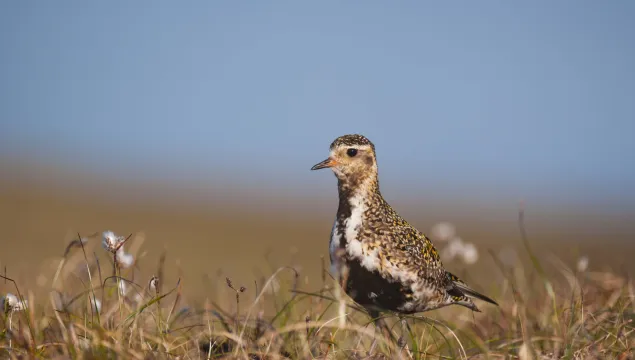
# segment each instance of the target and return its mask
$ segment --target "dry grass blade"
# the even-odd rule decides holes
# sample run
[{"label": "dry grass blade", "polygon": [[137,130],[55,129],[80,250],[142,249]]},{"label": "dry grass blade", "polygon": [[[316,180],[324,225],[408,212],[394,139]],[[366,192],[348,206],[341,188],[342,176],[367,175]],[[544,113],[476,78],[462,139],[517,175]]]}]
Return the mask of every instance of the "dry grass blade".
[{"label": "dry grass blade", "polygon": [[[451,359],[510,358],[532,354],[537,358],[631,358],[635,339],[635,288],[632,278],[613,272],[571,272],[561,260],[556,262],[556,271],[550,273],[547,267],[550,263],[540,264],[531,250],[520,215],[521,236],[529,257],[529,267],[504,265],[492,251],[492,256],[502,275],[504,285],[500,287],[500,307],[474,316],[462,309],[450,309],[443,314],[443,321],[429,317],[403,316],[403,326],[394,330],[402,341],[395,341],[371,326],[366,311],[358,305],[337,295],[337,283],[330,286],[325,272],[314,282],[299,282],[299,272],[293,267],[279,267],[261,283],[255,282],[255,296],[243,296],[244,288],[228,284],[237,298],[224,308],[219,301],[208,300],[203,308],[188,302],[180,276],[175,287],[166,292],[162,291],[166,252],[161,253],[158,268],[150,272],[159,275],[142,287],[129,278],[130,269],[102,279],[98,254],[89,258],[81,240],[68,246],[64,255],[77,261],[72,271],[66,269],[72,261],[61,261],[56,269],[48,304],[40,304],[28,293],[30,302],[24,315],[4,318],[0,332],[0,353],[2,357],[127,358],[150,359],[187,358],[294,359],[367,358],[371,349],[373,358]],[[100,301],[104,309],[87,310],[81,299]],[[17,283],[6,275],[1,278],[12,282],[20,300],[25,302]],[[128,291],[122,292],[116,284],[126,284]],[[390,321],[393,315],[386,314],[377,318]],[[94,285],[95,271],[99,271],[99,283]],[[293,275],[292,280],[284,276],[288,269]],[[73,248],[83,252],[72,253]]]}]

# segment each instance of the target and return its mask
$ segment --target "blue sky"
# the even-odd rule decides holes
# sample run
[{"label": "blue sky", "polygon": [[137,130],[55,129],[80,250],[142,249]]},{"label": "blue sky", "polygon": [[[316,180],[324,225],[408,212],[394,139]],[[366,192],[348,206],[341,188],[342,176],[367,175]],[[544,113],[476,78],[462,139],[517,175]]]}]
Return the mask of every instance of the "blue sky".
[{"label": "blue sky", "polygon": [[635,199],[635,21],[635,1],[573,1],[516,2],[502,1],[439,2],[407,1],[300,2],[296,1],[214,1],[2,2],[0,8],[0,149],[2,156],[63,165],[106,176],[176,182],[239,179],[247,186],[321,190],[334,187],[334,179],[307,170],[327,155],[329,142],[343,133],[363,133],[377,145],[382,183],[404,193],[418,189],[451,193],[487,191],[522,197],[540,196],[566,199]]}]

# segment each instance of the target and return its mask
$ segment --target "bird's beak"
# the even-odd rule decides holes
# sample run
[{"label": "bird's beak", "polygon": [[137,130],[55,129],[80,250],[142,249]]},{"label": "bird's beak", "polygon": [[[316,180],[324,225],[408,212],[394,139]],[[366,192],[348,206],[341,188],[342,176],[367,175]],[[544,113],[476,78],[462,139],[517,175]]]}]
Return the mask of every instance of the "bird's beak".
[{"label": "bird's beak", "polygon": [[337,165],[337,162],[334,160],[330,158],[327,159],[315,165],[310,169],[312,170],[316,170],[320,169],[329,168]]}]

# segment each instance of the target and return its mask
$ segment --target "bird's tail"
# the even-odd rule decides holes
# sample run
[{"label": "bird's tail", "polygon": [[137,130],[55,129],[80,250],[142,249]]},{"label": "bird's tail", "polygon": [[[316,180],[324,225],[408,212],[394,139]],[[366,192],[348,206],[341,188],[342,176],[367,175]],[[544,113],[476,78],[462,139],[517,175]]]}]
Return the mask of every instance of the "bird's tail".
[{"label": "bird's tail", "polygon": [[454,289],[458,290],[463,294],[469,297],[479,299],[490,303],[498,306],[498,303],[486,296],[472,289],[466,284],[456,276],[451,273],[446,271],[446,273],[449,278],[454,286]]}]

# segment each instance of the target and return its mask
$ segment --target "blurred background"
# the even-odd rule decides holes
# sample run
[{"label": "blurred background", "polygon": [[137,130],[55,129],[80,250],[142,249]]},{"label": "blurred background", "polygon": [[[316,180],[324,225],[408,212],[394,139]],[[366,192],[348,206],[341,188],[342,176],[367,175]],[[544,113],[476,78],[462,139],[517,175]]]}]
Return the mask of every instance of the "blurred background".
[{"label": "blurred background", "polygon": [[[463,239],[476,244],[480,256],[475,266],[492,266],[488,250],[520,247],[517,223],[519,201],[524,200],[529,236],[539,254],[555,253],[574,262],[581,254],[589,257],[591,269],[609,265],[632,272],[635,230],[635,40],[635,2],[547,1],[520,4],[498,1],[451,3],[367,1],[363,3],[319,2],[138,2],[3,2],[0,11],[0,265],[24,283],[47,271],[75,235],[110,230],[122,235],[143,232],[147,260],[152,262],[167,250],[167,263],[196,285],[203,274],[225,274],[246,283],[267,266],[296,265],[312,277],[320,272],[320,256],[328,257],[328,239],[337,204],[336,180],[329,171],[311,172],[308,168],[327,157],[330,141],[345,133],[363,133],[376,144],[383,196],[409,221],[426,233],[439,221],[452,222]],[[187,291],[205,294],[206,290],[190,284]]]}]

